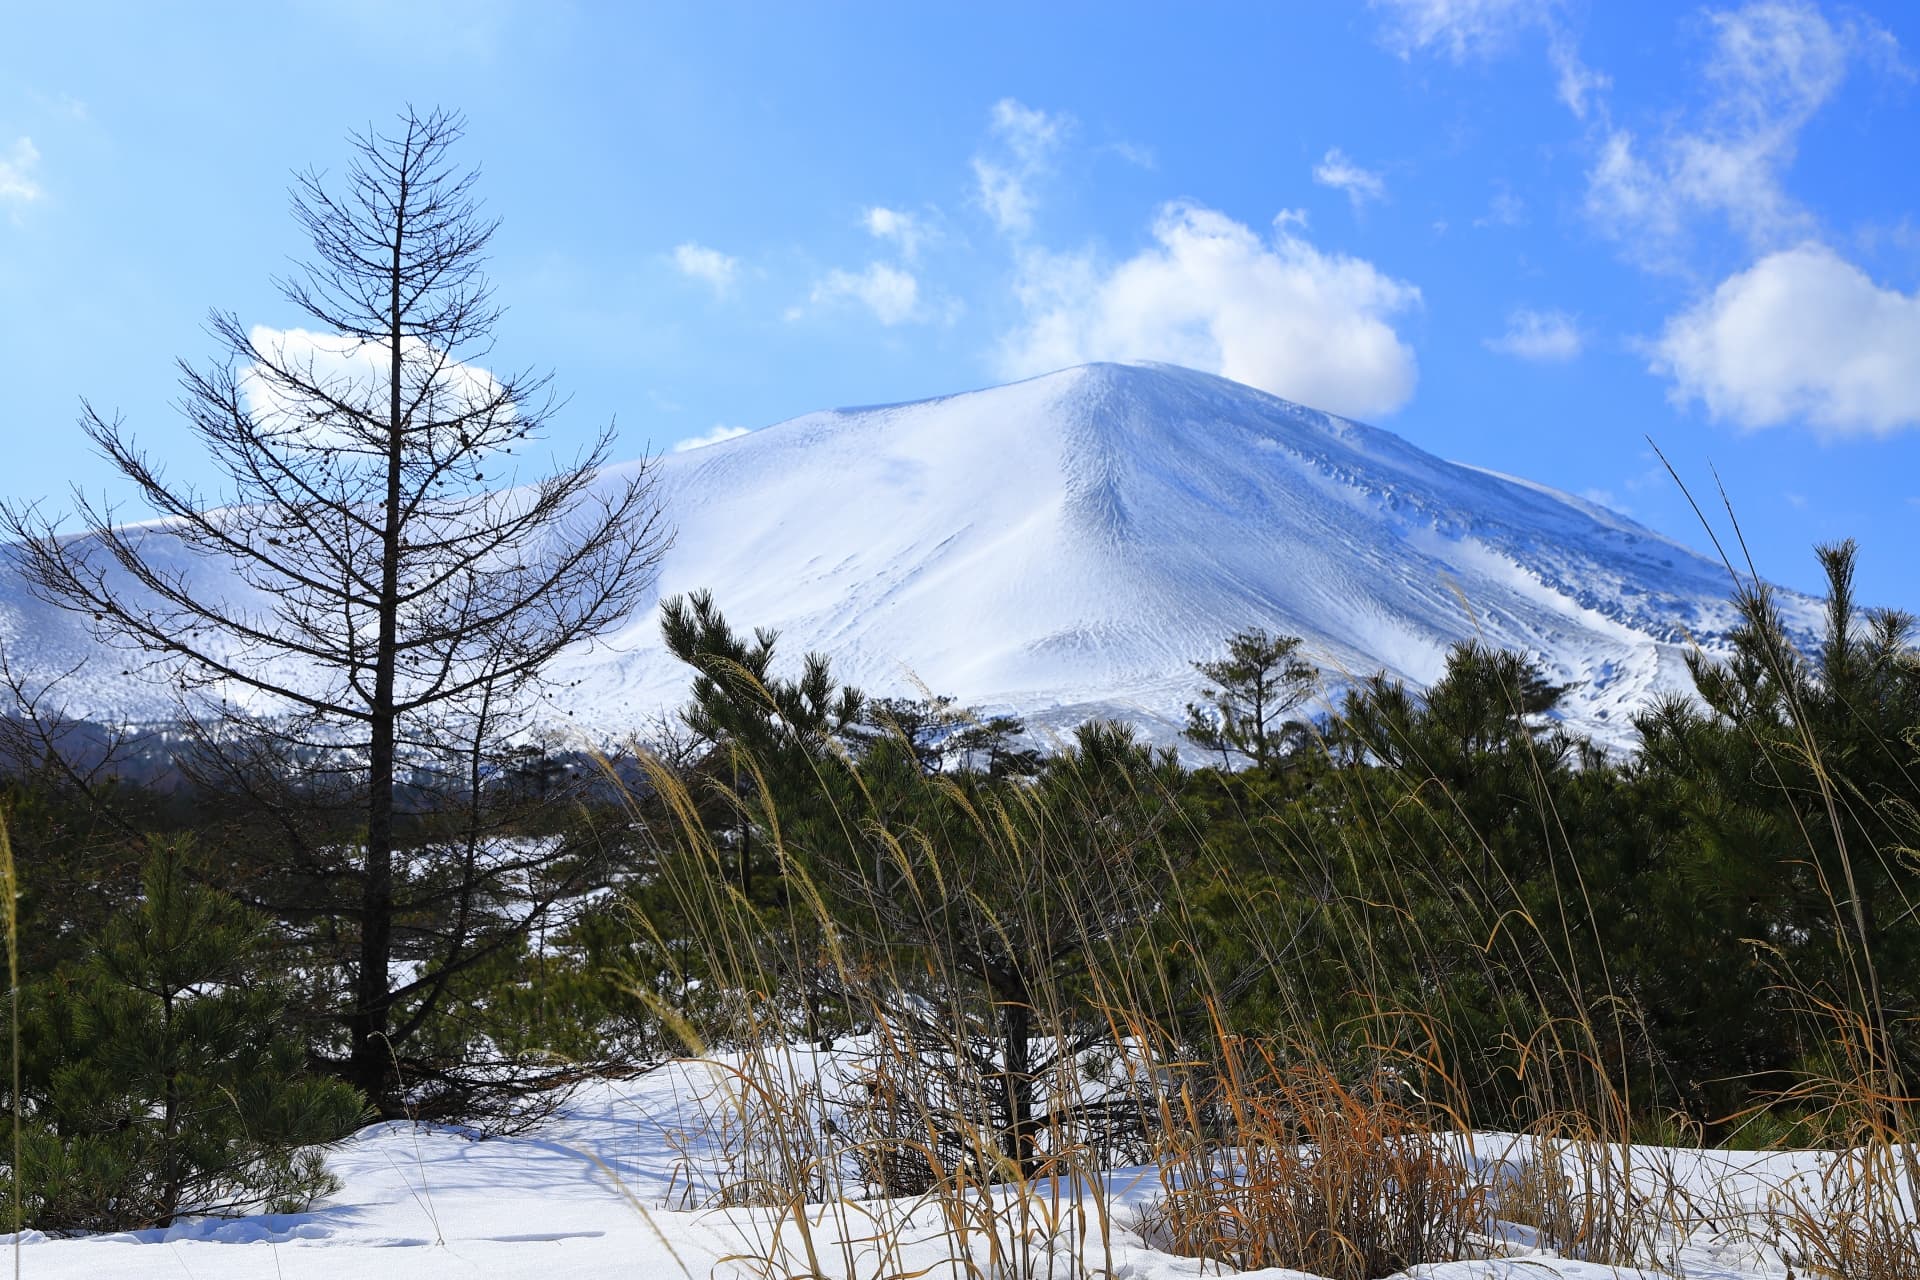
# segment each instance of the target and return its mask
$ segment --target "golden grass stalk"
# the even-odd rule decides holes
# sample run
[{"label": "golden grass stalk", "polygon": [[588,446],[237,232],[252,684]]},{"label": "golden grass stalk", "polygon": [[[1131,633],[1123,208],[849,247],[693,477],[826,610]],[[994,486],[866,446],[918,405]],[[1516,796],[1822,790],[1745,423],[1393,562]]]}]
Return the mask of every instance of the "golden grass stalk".
[{"label": "golden grass stalk", "polygon": [[10,837],[4,813],[0,813],[0,921],[5,925],[10,1001],[10,1053],[12,1093],[12,1195],[13,1261],[16,1280],[21,1272],[21,1236],[23,1229],[23,1124],[21,1088],[20,990],[18,954],[18,880]]}]

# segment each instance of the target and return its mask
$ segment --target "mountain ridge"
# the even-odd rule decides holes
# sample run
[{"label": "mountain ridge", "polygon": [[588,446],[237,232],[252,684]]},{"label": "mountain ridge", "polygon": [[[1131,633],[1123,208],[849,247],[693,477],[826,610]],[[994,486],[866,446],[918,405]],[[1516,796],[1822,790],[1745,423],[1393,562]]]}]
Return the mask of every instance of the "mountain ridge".
[{"label": "mountain ridge", "polygon": [[[1658,694],[1689,689],[1682,655],[1692,642],[1714,648],[1733,621],[1724,567],[1608,509],[1529,481],[1437,458],[1393,434],[1206,374],[1167,365],[1097,364],[921,401],[820,411],[651,462],[676,540],[644,605],[600,644],[562,656],[547,715],[597,734],[621,734],[684,698],[688,676],[662,649],[655,605],[666,594],[708,588],[736,627],[776,627],[786,662],[814,649],[829,654],[841,679],[880,694],[930,690],[1059,731],[1090,714],[1120,714],[1170,741],[1201,683],[1189,664],[1216,654],[1233,631],[1255,626],[1297,635],[1336,683],[1380,669],[1420,685],[1438,675],[1447,645],[1470,637],[1536,654],[1556,682],[1571,684],[1565,718],[1616,748],[1632,745],[1625,717]],[[24,599],[17,578],[0,584],[0,641],[51,631],[35,654],[83,653],[82,624]],[[142,693],[92,683],[81,709],[132,708]],[[1783,603],[1797,628],[1814,626],[1813,602],[1789,593]],[[642,463],[609,467],[610,483]]]}]

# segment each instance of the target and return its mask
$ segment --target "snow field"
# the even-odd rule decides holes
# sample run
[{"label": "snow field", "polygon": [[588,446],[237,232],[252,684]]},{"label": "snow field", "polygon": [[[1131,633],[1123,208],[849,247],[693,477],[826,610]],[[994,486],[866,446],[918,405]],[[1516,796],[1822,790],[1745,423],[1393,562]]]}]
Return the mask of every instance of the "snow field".
[{"label": "snow field", "polygon": [[[958,1224],[933,1201],[844,1200],[805,1207],[805,1220],[780,1209],[697,1207],[725,1180],[730,1137],[716,1120],[739,1112],[731,1087],[739,1058],[670,1063],[633,1079],[592,1081],[528,1134],[483,1139],[458,1128],[387,1123],[366,1128],[328,1154],[342,1190],[304,1213],[190,1221],[166,1230],[55,1240],[31,1232],[19,1245],[22,1274],[40,1280],[92,1277],[315,1278],[574,1277],[586,1280],[805,1273],[811,1255],[830,1276],[966,1275],[952,1260],[960,1236],[983,1269],[993,1255],[985,1221]],[[1618,1268],[1559,1256],[1525,1223],[1499,1221],[1483,1240],[1484,1256],[1413,1269],[1419,1280],[1633,1280],[1637,1277],[1685,1277],[1689,1280],[1776,1280],[1808,1275],[1779,1237],[1786,1204],[1819,1199],[1830,1156],[1635,1147],[1630,1154],[1635,1200],[1659,1210],[1658,1268]],[[1041,1278],[1103,1275],[1148,1280],[1221,1274],[1216,1266],[1150,1249],[1133,1225],[1161,1191],[1154,1168],[1107,1170],[1096,1184],[1041,1181],[1020,1193],[995,1188],[1002,1275]],[[1524,1135],[1441,1136],[1496,1187],[1512,1188],[1537,1151]],[[801,1070],[821,1071],[833,1056],[797,1050]],[[1268,1280],[1305,1280],[1303,1273],[1271,1269],[1247,1273]],[[1578,1151],[1557,1152],[1576,1178]]]}]

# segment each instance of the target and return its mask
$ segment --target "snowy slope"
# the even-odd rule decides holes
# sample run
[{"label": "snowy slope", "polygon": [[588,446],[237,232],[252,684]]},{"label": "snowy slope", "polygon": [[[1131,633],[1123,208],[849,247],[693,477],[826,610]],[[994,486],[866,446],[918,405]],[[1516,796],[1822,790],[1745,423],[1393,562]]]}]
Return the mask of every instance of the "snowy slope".
[{"label": "snowy slope", "polygon": [[[1681,655],[1694,640],[1711,646],[1730,623],[1725,569],[1607,510],[1553,490],[1434,458],[1389,433],[1311,410],[1223,379],[1172,367],[1099,364],[927,403],[818,413],[664,460],[663,484],[680,539],[661,576],[665,595],[707,585],[736,624],[779,626],[788,653],[824,649],[847,679],[875,691],[910,691],[917,683],[975,704],[1016,708],[1059,726],[1105,711],[1170,725],[1198,690],[1190,661],[1215,654],[1227,634],[1254,624],[1303,636],[1316,661],[1335,675],[1382,669],[1422,684],[1439,674],[1446,645],[1473,636],[1545,656],[1555,679],[1576,683],[1571,718],[1617,741],[1626,714],[1656,693],[1688,686]],[[579,662],[581,715],[611,720],[680,695],[685,675],[661,660],[652,616],[638,617],[607,652]]]},{"label": "snowy slope", "polygon": [[[38,1280],[195,1278],[199,1280],[435,1280],[442,1278],[636,1280],[805,1274],[803,1242],[789,1215],[766,1209],[710,1209],[688,1186],[733,1179],[707,1122],[735,1106],[717,1091],[726,1074],[686,1061],[628,1081],[592,1081],[532,1133],[477,1141],[461,1129],[391,1122],[368,1127],[327,1154],[341,1189],[304,1212],[185,1220],[170,1228],[59,1239],[28,1231],[19,1243],[20,1273]],[[1424,1265],[1404,1274],[1411,1280],[1784,1280],[1799,1274],[1770,1239],[1767,1214],[1790,1184],[1802,1198],[1816,1198],[1829,1158],[1810,1152],[1747,1153],[1636,1147],[1633,1166],[1651,1204],[1690,1211],[1659,1231],[1657,1269],[1605,1266],[1562,1258],[1518,1224],[1499,1223],[1459,1261]],[[1043,1261],[1028,1274],[1085,1280],[1101,1274],[1140,1280],[1185,1280],[1222,1274],[1224,1267],[1151,1249],[1135,1227],[1139,1213],[1161,1193],[1156,1171],[1142,1167],[1110,1170],[1097,1191],[1036,1181],[1026,1216],[1004,1211],[1003,1222]],[[883,1276],[966,1277],[984,1275],[989,1255],[978,1224],[970,1226],[971,1265],[955,1264],[956,1235],[927,1201],[856,1201],[808,1205],[809,1234],[824,1274],[862,1280]],[[1531,1147],[1526,1138],[1478,1133],[1465,1158],[1498,1182],[1498,1169],[1524,1167]],[[1048,1235],[1044,1224],[1054,1221],[1106,1229],[1105,1239]],[[1318,1280],[1302,1271],[1272,1269],[1244,1274],[1264,1280]],[[881,1264],[874,1242],[884,1232],[897,1248]]]},{"label": "snowy slope", "polygon": [[[1617,744],[1630,740],[1624,717],[1655,694],[1688,685],[1681,656],[1693,641],[1712,646],[1730,623],[1725,569],[1605,509],[1541,486],[1435,458],[1387,432],[1308,409],[1226,380],[1166,365],[1099,365],[920,403],[817,413],[657,461],[660,489],[678,538],[662,569],[658,595],[709,587],[736,627],[775,626],[789,661],[812,648],[830,653],[842,678],[879,694],[930,690],[1062,728],[1093,714],[1120,714],[1168,736],[1199,687],[1189,663],[1217,652],[1227,634],[1254,625],[1304,636],[1310,654],[1335,677],[1384,669],[1419,684],[1436,676],[1447,644],[1473,636],[1543,656],[1554,679],[1575,684],[1569,718]],[[686,673],[662,653],[652,600],[604,643],[561,662],[568,688],[553,713],[596,732],[623,732],[684,697]],[[16,582],[0,583],[0,636],[16,657],[51,671],[92,651],[81,622],[29,600]],[[158,693],[127,680],[112,657],[88,662],[69,687],[83,711],[139,716],[163,713]],[[1790,597],[1789,615],[1811,624],[1808,602]]]}]

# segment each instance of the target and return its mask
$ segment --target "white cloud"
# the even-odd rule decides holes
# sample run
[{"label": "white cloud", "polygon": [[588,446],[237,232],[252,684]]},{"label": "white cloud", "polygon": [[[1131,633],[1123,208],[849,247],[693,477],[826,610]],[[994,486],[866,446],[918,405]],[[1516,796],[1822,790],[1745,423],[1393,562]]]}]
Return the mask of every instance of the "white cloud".
[{"label": "white cloud", "polygon": [[876,238],[894,243],[904,261],[911,262],[917,259],[921,247],[930,237],[928,229],[915,214],[877,206],[866,210],[863,221],[868,232]]},{"label": "white cloud", "polygon": [[920,298],[918,281],[912,273],[889,264],[876,262],[857,274],[836,268],[815,284],[809,300],[816,305],[828,305],[847,300],[855,301],[866,307],[883,325],[892,326],[917,318]]},{"label": "white cloud", "polygon": [[1758,250],[1788,245],[1812,233],[1813,219],[1784,189],[1783,176],[1795,158],[1800,130],[1839,88],[1855,56],[1886,61],[1886,33],[1856,20],[1835,27],[1817,9],[1796,0],[1760,0],[1737,10],[1708,15],[1713,44],[1703,72],[1710,100],[1692,121],[1644,140],[1626,128],[1608,128],[1588,178],[1586,210],[1604,232],[1620,240],[1634,258],[1653,268],[1673,268],[1681,262],[1696,218],[1721,217]]},{"label": "white cloud", "polygon": [[1580,57],[1573,41],[1566,33],[1555,28],[1549,42],[1549,60],[1556,74],[1556,88],[1559,98],[1577,120],[1586,120],[1591,101],[1596,101],[1612,86],[1611,78],[1587,66]]},{"label": "white cloud", "polygon": [[1577,119],[1585,120],[1611,87],[1611,78],[1582,61],[1575,41],[1562,22],[1562,0],[1371,0],[1372,7],[1386,15],[1382,36],[1389,49],[1405,60],[1417,53],[1437,52],[1457,63],[1501,54],[1524,31],[1545,30],[1548,59],[1554,72],[1557,97]]},{"label": "white cloud", "polygon": [[38,165],[40,154],[29,137],[22,136],[0,156],[0,202],[23,204],[38,200],[43,194],[43,190],[30,174]]},{"label": "white cloud", "polygon": [[1003,233],[1020,236],[1030,231],[1037,200],[1031,189],[1033,182],[1049,170],[1052,158],[1072,126],[1071,117],[1027,107],[1010,97],[997,102],[991,112],[990,130],[1002,152],[997,157],[975,156],[973,163],[980,203]]},{"label": "white cloud", "polygon": [[1385,197],[1384,182],[1380,174],[1362,168],[1352,162],[1339,147],[1328,149],[1322,160],[1313,170],[1313,177],[1316,183],[1346,192],[1356,211],[1368,200],[1379,200]]},{"label": "white cloud", "polygon": [[[340,334],[255,326],[247,334],[255,354],[325,394],[324,398],[309,396],[281,379],[266,375],[258,363],[242,372],[238,383],[246,407],[263,433],[293,447],[326,450],[374,448],[384,453],[387,441],[358,421],[384,422],[389,412],[390,359],[385,346]],[[478,436],[485,426],[503,426],[512,419],[511,405],[496,405],[504,388],[486,368],[460,362],[416,337],[403,338],[402,391],[418,421],[473,420],[466,425]]]},{"label": "white cloud", "polygon": [[682,274],[705,283],[711,287],[716,297],[726,296],[737,279],[740,264],[738,259],[712,248],[693,242],[686,242],[676,247],[673,253],[674,264]]},{"label": "white cloud", "polygon": [[1031,166],[1043,165],[1061,143],[1071,126],[1071,118],[1063,114],[1053,114],[1026,106],[1011,98],[1003,98],[994,105],[991,115],[991,131],[1002,140],[1021,164]]},{"label": "white cloud", "polygon": [[1670,377],[1675,401],[1701,401],[1711,415],[1753,429],[1801,419],[1827,435],[1886,434],[1920,424],[1920,296],[1881,287],[1825,246],[1811,242],[1763,257],[1749,269],[1726,280],[1694,308],[1670,320],[1654,347],[1654,372]]},{"label": "white cloud", "polygon": [[1827,99],[1844,78],[1848,58],[1856,46],[1853,30],[1832,27],[1816,7],[1798,0],[1759,0],[1740,9],[1708,15],[1715,34],[1714,52],[1705,71],[1720,95],[1719,109],[1761,128],[1780,119],[1803,118]]},{"label": "white cloud", "polygon": [[680,440],[673,445],[671,451],[677,453],[693,450],[751,434],[751,428],[721,424],[717,424],[710,430],[702,434]]},{"label": "white cloud", "polygon": [[1002,232],[1021,235],[1031,229],[1035,202],[1028,190],[1025,180],[1001,165],[976,157],[973,162],[980,202]]},{"label": "white cloud", "polygon": [[1002,341],[1003,372],[1017,377],[1094,360],[1162,360],[1207,370],[1336,413],[1362,417],[1390,413],[1410,399],[1416,379],[1415,355],[1393,330],[1391,317],[1420,303],[1418,288],[1387,276],[1365,260],[1322,252],[1292,232],[1293,219],[1277,220],[1271,241],[1223,214],[1188,203],[1164,206],[1153,227],[1154,245],[1108,270],[1087,256],[1031,250],[1022,255],[1018,293],[1027,315],[1025,324]]},{"label": "white cloud", "polygon": [[1579,355],[1584,345],[1584,336],[1573,318],[1560,311],[1543,311],[1521,308],[1510,313],[1507,331],[1499,337],[1485,340],[1485,345],[1495,352],[1534,362],[1565,362]]},{"label": "white cloud", "polygon": [[1388,48],[1405,60],[1418,52],[1439,51],[1458,63],[1499,52],[1520,29],[1547,18],[1552,0],[1371,0],[1372,7],[1387,15],[1382,36]]},{"label": "white cloud", "polygon": [[1603,488],[1591,487],[1582,490],[1580,496],[1587,501],[1606,508],[1623,515],[1633,515],[1633,508],[1619,501],[1613,491]]}]

